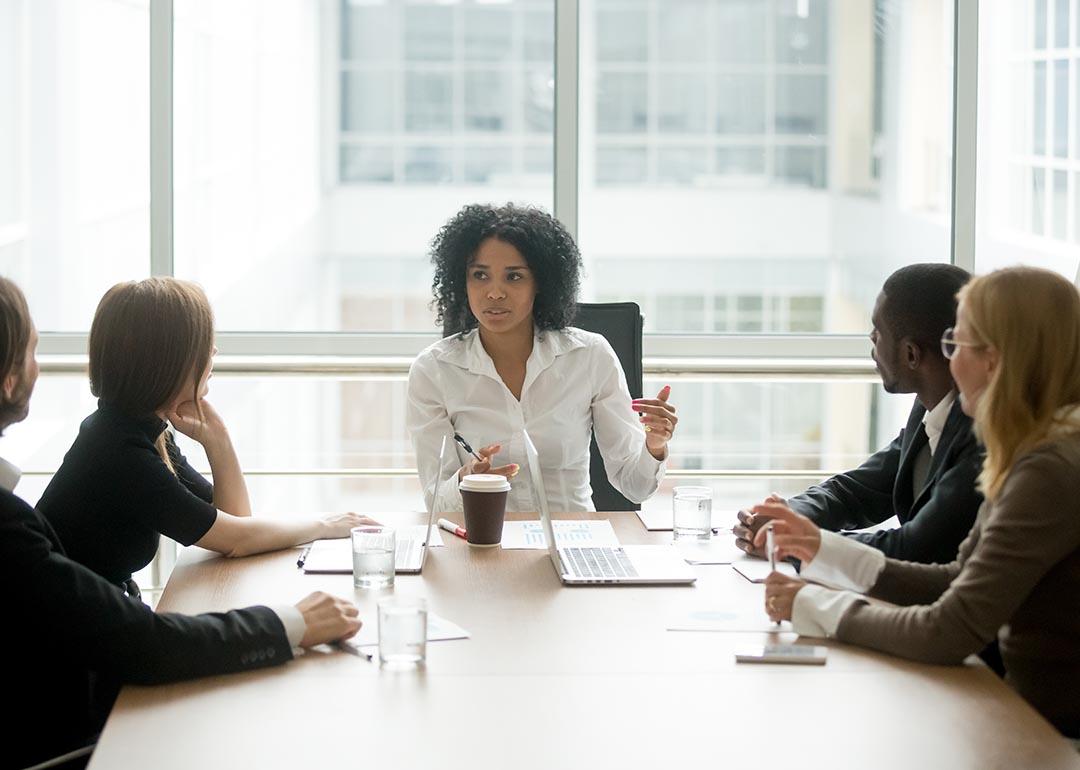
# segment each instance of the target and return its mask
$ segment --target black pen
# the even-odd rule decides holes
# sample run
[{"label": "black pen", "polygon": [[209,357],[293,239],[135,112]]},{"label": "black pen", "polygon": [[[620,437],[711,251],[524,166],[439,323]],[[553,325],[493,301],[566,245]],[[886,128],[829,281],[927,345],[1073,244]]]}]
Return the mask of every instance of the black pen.
[{"label": "black pen", "polygon": [[297,568],[302,569],[311,550],[312,546],[310,544],[304,548],[303,548],[297,560]]},{"label": "black pen", "polygon": [[478,455],[464,439],[461,435],[455,432],[453,438],[466,452],[470,454],[479,461],[483,462],[483,458]]}]

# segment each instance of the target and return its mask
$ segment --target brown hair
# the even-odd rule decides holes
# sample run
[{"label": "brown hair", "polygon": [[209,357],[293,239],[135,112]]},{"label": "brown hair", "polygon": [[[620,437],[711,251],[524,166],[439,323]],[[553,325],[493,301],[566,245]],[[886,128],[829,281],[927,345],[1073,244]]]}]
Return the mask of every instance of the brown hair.
[{"label": "brown hair", "polygon": [[[89,376],[92,394],[134,416],[146,416],[154,413],[179,395],[179,391],[192,377],[197,385],[192,398],[198,403],[198,383],[212,353],[214,319],[207,297],[198,284],[167,277],[118,284],[110,289],[100,301],[91,327],[89,341]],[[172,469],[163,432],[155,445],[166,464]]]},{"label": "brown hair", "polygon": [[1005,268],[974,279],[959,291],[959,301],[975,342],[998,351],[999,362],[978,402],[974,422],[977,434],[986,447],[986,458],[978,482],[987,500],[993,500],[1001,490],[1014,462],[1022,455],[1059,433],[1080,431],[1063,409],[1080,403],[1080,294],[1074,285],[1056,273],[1033,267]]},{"label": "brown hair", "polygon": [[[0,277],[0,383],[24,366],[26,355],[33,329],[33,324],[25,297],[20,288],[8,278]],[[0,389],[0,434],[7,425],[24,417],[25,403],[23,397],[10,402]]]}]

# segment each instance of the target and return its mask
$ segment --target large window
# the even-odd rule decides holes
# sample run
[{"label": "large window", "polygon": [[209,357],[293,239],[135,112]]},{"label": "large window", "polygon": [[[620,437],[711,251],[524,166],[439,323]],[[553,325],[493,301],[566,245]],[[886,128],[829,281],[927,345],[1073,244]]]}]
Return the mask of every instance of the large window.
[{"label": "large window", "polygon": [[52,331],[86,331],[101,293],[117,281],[149,275],[149,115],[148,2],[135,0],[0,0],[0,272],[23,285],[40,328]]},{"label": "large window", "polygon": [[[403,422],[404,370],[408,357],[438,334],[430,308],[429,242],[444,222],[466,203],[516,201],[571,215],[586,264],[585,300],[637,300],[645,315],[650,392],[671,380],[683,418],[671,469],[723,481],[721,493],[732,503],[805,485],[816,473],[852,464],[894,436],[911,400],[882,395],[869,368],[853,376],[851,359],[865,357],[870,308],[885,276],[904,263],[951,259],[953,1],[937,0],[579,0],[576,47],[557,45],[557,0],[174,0],[170,35],[163,34],[159,0],[0,0],[0,102],[13,108],[0,111],[0,270],[26,285],[47,351],[80,354],[86,330],[99,295],[115,281],[166,271],[204,284],[214,305],[225,355],[336,353],[395,357],[380,373],[288,378],[220,372],[213,393],[233,430],[261,509],[351,508],[360,491],[384,507],[416,507],[414,462]],[[993,237],[1056,254],[1077,242],[1077,74],[1077,0],[1021,3],[998,21],[984,13],[982,34],[1008,38],[991,49],[1006,71],[995,90],[1005,151],[988,150],[1011,188]],[[82,377],[46,371],[31,420],[13,430],[5,446],[43,484],[93,404]],[[774,376],[769,368],[727,376],[694,364],[723,357],[842,357],[847,363],[797,377]],[[172,88],[171,132],[156,136],[154,161],[167,148],[172,162],[151,164],[150,94]],[[167,68],[151,56],[162,39],[174,41]],[[151,182],[173,193],[173,204],[150,198]],[[557,111],[558,103],[577,86],[577,110]]]},{"label": "large window", "polygon": [[978,232],[976,267],[981,271],[1021,262],[1054,269],[1072,278],[1076,275],[1080,254],[1080,118],[1080,8],[1074,0],[1025,0],[990,3],[980,12]]}]

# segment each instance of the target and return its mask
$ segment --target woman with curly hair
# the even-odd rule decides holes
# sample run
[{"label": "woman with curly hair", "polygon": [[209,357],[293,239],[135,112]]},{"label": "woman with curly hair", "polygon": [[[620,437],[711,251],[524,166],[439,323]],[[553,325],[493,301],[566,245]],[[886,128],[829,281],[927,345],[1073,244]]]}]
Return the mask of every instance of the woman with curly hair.
[{"label": "woman with curly hair", "polygon": [[[432,242],[434,304],[439,322],[458,332],[425,349],[414,362],[409,374],[407,419],[425,495],[440,511],[461,509],[458,481],[469,473],[492,473],[514,478],[525,455],[521,432],[526,427],[538,449],[549,502],[554,511],[592,510],[589,470],[589,442],[594,429],[611,483],[627,498],[639,502],[654,494],[663,475],[668,446],[677,420],[666,386],[655,399],[631,400],[623,372],[614,351],[602,336],[568,326],[576,313],[581,257],[572,237],[558,221],[539,209],[511,205],[467,205],[443,227]],[[460,449],[436,468],[441,438],[457,432],[478,449],[476,458]],[[507,510],[536,510],[528,481],[515,481],[507,503]]]}]

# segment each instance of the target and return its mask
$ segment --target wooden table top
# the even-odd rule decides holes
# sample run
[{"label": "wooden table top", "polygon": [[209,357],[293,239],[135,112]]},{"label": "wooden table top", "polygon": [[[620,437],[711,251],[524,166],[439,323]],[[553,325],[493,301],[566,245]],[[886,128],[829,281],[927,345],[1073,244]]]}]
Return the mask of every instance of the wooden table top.
[{"label": "wooden table top", "polygon": [[[763,586],[751,584],[726,565],[696,567],[699,582],[691,587],[562,587],[545,550],[474,549],[444,532],[446,547],[430,549],[422,576],[397,575],[394,594],[426,596],[430,610],[468,629],[471,639],[429,643],[425,667],[399,673],[327,647],[308,652],[283,667],[156,687],[126,687],[121,693],[92,760],[91,769],[136,768],[355,766],[386,768],[604,768],[739,767],[778,762],[803,768],[1080,768],[1077,752],[1023,700],[976,660],[959,667],[922,665],[831,642],[826,666],[738,665],[733,651],[769,640],[767,633],[667,632],[668,620],[695,608],[761,612]],[[375,603],[392,592],[355,590],[350,575],[304,575],[296,569],[296,550],[232,560],[188,548],[169,581],[158,610],[196,613],[259,604],[293,603],[317,589],[356,600],[365,622],[375,624]],[[669,542],[671,533],[648,533],[633,513],[565,514],[556,518],[609,518],[622,544]]]}]

